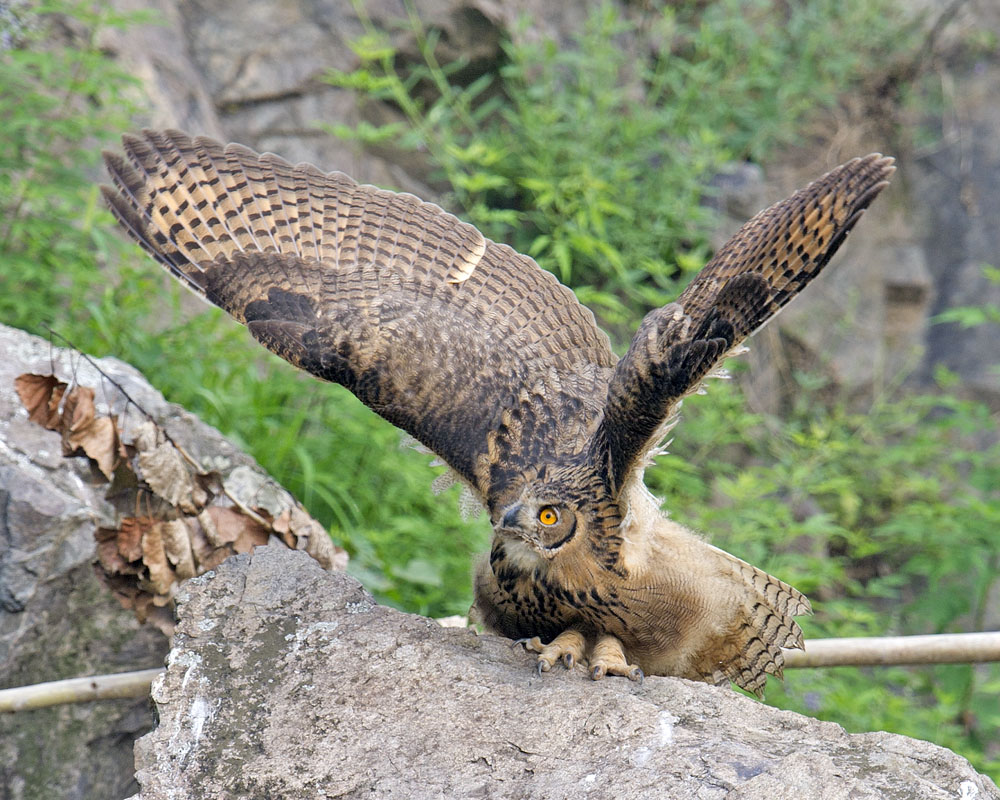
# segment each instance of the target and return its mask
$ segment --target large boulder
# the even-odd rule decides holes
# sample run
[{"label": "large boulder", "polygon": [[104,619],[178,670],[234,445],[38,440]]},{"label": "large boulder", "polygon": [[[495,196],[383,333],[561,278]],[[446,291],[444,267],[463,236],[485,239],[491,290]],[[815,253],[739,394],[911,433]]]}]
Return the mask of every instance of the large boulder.
[{"label": "large boulder", "polygon": [[165,676],[153,683],[159,726],[136,744],[136,767],[141,790],[134,800],[165,800],[178,797],[506,798],[614,797],[619,798],[842,799],[1000,798],[996,786],[959,756],[935,745],[887,733],[850,735],[837,725],[770,708],[730,690],[671,678],[649,677],[640,685],[620,678],[592,682],[582,668],[536,674],[532,657],[502,638],[442,627],[429,620],[377,605],[357,582],[343,573],[326,573],[301,553],[267,547],[227,561],[213,573],[190,581],[181,589],[178,624]]},{"label": "large boulder", "polygon": [[[107,487],[83,458],[63,459],[59,435],[30,421],[13,385],[16,377],[25,372],[51,373],[101,386],[98,372],[77,355],[18,330],[0,326],[0,495],[0,689],[58,679],[160,666],[168,648],[167,638],[157,630],[140,624],[100,583],[93,569],[96,526],[113,523],[115,513],[104,497]],[[0,715],[0,797],[28,800],[122,798],[134,790],[131,742],[153,725],[148,701],[126,699]],[[198,423],[164,401],[133,368],[113,359],[103,359],[100,366],[154,413],[182,418],[191,430]]]},{"label": "large boulder", "polygon": [[[161,666],[169,643],[156,628],[140,625],[132,611],[123,608],[94,572],[96,530],[115,531],[123,516],[120,485],[110,501],[108,480],[88,457],[64,458],[60,434],[31,421],[15,389],[15,379],[24,373],[53,374],[69,384],[94,387],[97,413],[115,413],[125,439],[152,420],[192,457],[211,469],[214,481],[245,506],[266,507],[272,518],[305,514],[291,496],[277,484],[250,458],[217,432],[177,405],[170,404],[133,368],[111,357],[91,362],[75,351],[63,349],[16,329],[0,326],[0,519],[0,689],[59,679]],[[53,798],[110,800],[135,792],[132,743],[154,723],[148,699],[144,698],[67,706],[0,716],[0,798],[49,800]],[[327,545],[328,566],[343,565],[343,558],[320,528],[316,542]],[[169,596],[157,596],[161,611],[169,611]]]}]

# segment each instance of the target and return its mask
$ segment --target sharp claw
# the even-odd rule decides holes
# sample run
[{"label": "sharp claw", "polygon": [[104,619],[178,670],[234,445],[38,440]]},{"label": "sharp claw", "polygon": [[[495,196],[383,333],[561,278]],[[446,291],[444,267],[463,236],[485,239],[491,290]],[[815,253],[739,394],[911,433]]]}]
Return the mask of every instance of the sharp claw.
[{"label": "sharp claw", "polygon": [[550,667],[548,663],[540,659],[537,663],[536,667],[537,673],[540,677],[544,673],[549,671]]},{"label": "sharp claw", "polygon": [[524,637],[512,641],[511,646],[513,649],[519,645],[524,645],[529,642],[530,642],[532,637]]},{"label": "sharp claw", "polygon": [[634,681],[638,681],[641,687],[644,681],[644,673],[642,669],[638,667],[634,667],[629,674],[629,678]]},{"label": "sharp claw", "polygon": [[572,653],[567,652],[563,655],[562,659],[564,664],[567,669],[572,670],[575,664],[575,660]]},{"label": "sharp claw", "polygon": [[600,665],[593,668],[591,672],[591,676],[594,681],[600,680],[605,676],[606,672],[606,668]]}]

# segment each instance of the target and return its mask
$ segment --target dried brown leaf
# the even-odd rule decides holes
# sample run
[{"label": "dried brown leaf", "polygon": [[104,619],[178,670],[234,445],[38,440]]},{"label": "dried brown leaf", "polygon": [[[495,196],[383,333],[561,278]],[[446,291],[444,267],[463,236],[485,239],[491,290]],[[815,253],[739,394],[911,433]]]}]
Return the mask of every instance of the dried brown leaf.
[{"label": "dried brown leaf", "polygon": [[137,561],[141,560],[143,553],[142,541],[144,532],[153,526],[154,520],[149,517],[136,518],[132,517],[122,518],[116,538],[117,550],[127,561]]},{"label": "dried brown leaf", "polygon": [[348,554],[344,549],[335,545],[331,539],[326,529],[300,506],[293,506],[290,512],[289,532],[295,536],[295,542],[288,546],[304,551],[318,561],[325,570],[343,570],[347,568]]},{"label": "dried brown leaf", "polygon": [[209,507],[197,515],[197,519],[200,524],[203,533],[212,551],[223,546],[227,543],[221,539],[215,522],[215,518],[211,512],[213,507]]},{"label": "dried brown leaf", "polygon": [[145,420],[131,426],[131,439],[125,442],[140,452],[155,449],[159,438],[157,425],[149,420]]},{"label": "dried brown leaf", "polygon": [[[272,527],[275,532],[279,534],[290,532],[291,510],[287,508],[271,521]],[[254,507],[254,511],[261,515],[265,519],[269,519],[269,513],[264,509]]]},{"label": "dried brown leaf", "polygon": [[62,423],[59,429],[62,435],[64,455],[69,456],[81,451],[95,462],[98,469],[111,481],[117,457],[118,445],[116,420],[111,417],[97,417],[94,402],[94,390],[90,387],[76,386],[66,395],[63,407]]},{"label": "dried brown leaf", "polygon": [[199,573],[213,567],[205,566],[217,550],[209,540],[202,522],[202,518],[212,523],[206,512],[202,512],[198,517],[186,517],[184,520],[190,532],[190,541],[192,551]]},{"label": "dried brown leaf", "polygon": [[165,553],[169,562],[174,565],[178,580],[182,580],[192,577],[196,574],[190,536],[191,530],[182,518],[162,523],[162,535]]},{"label": "dried brown leaf", "polygon": [[15,388],[22,403],[29,412],[29,420],[41,425],[50,430],[57,430],[61,419],[59,404],[68,385],[52,375],[42,375],[26,373],[15,378]]},{"label": "dried brown leaf", "polygon": [[142,478],[154,493],[172,505],[179,507],[188,512],[194,511],[195,507],[192,495],[195,487],[190,469],[177,450],[175,446],[168,442],[163,442],[155,447],[139,453],[138,460]]},{"label": "dried brown leaf", "polygon": [[98,542],[96,551],[99,563],[104,572],[110,575],[119,574],[123,574],[130,571],[134,573],[138,573],[138,569],[133,569],[127,561],[121,556],[115,539],[111,538]]},{"label": "dried brown leaf", "polygon": [[258,524],[246,525],[241,531],[237,539],[233,542],[232,547],[236,553],[247,553],[253,550],[255,547],[267,544],[269,536],[267,530]]},{"label": "dried brown leaf", "polygon": [[227,547],[214,549],[199,565],[199,569],[204,572],[216,568],[227,558],[234,554],[228,545]]},{"label": "dried brown leaf", "polygon": [[217,546],[234,542],[246,531],[251,533],[263,531],[263,541],[267,542],[268,529],[250,517],[235,509],[217,506],[209,506],[206,511],[214,526],[214,542]]},{"label": "dried brown leaf", "polygon": [[168,563],[162,536],[162,522],[157,522],[150,526],[143,534],[142,540],[143,562],[149,570],[149,582],[155,594],[170,597],[176,581],[176,575]]},{"label": "dried brown leaf", "polygon": [[63,434],[67,437],[73,433],[83,429],[94,420],[96,413],[94,402],[95,391],[91,388],[84,386],[75,386],[65,397],[63,408]]},{"label": "dried brown leaf", "polygon": [[112,479],[118,458],[117,421],[112,417],[100,417],[95,419],[84,429],[71,435],[70,444],[80,448],[88,457],[94,461],[101,472],[109,481]]}]

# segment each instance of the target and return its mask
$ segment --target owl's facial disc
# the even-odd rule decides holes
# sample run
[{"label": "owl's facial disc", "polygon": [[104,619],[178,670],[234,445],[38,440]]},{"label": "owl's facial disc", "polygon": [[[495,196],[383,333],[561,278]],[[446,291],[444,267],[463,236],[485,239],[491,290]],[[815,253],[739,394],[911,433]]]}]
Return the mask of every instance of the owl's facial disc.
[{"label": "owl's facial disc", "polygon": [[577,516],[573,509],[556,503],[518,502],[505,509],[497,529],[508,536],[520,538],[541,554],[550,558],[574,538],[577,526]]}]

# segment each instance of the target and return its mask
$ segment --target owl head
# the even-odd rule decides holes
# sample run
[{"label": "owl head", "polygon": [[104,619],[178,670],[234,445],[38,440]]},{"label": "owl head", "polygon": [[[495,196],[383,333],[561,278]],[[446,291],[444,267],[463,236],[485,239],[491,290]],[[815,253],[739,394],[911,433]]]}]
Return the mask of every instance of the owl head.
[{"label": "owl head", "polygon": [[594,535],[611,527],[616,527],[620,521],[617,505],[610,497],[602,483],[593,479],[593,473],[582,466],[551,469],[542,469],[536,477],[526,482],[513,499],[499,508],[494,519],[494,528],[497,534],[508,542],[525,544],[524,550],[543,562],[552,560],[577,548],[581,543],[592,539]]}]

